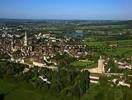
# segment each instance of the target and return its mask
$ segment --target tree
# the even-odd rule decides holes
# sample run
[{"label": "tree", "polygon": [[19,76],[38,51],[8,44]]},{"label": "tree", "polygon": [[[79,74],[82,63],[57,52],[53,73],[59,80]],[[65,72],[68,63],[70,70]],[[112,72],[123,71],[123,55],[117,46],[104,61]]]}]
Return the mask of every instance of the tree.
[{"label": "tree", "polygon": [[70,66],[68,65],[72,62],[76,60],[75,58],[66,53],[62,54],[64,55],[57,54],[55,57],[55,58],[59,65],[59,67],[65,67],[66,68]]},{"label": "tree", "polygon": [[108,70],[110,67],[110,72],[118,72],[118,68],[117,64],[115,64],[113,59],[110,59],[108,62],[107,66]]}]

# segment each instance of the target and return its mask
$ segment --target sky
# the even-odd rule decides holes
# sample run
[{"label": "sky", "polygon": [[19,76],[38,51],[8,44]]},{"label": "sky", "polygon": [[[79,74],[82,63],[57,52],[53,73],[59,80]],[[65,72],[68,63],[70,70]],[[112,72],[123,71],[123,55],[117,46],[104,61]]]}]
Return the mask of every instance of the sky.
[{"label": "sky", "polygon": [[79,19],[96,20],[132,20],[132,0],[0,0],[0,18],[4,18],[23,19]]}]

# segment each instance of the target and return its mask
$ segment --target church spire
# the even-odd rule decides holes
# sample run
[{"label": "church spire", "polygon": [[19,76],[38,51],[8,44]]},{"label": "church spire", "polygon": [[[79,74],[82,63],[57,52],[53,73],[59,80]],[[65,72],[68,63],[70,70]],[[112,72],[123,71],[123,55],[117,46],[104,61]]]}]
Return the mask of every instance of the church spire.
[{"label": "church spire", "polygon": [[27,46],[27,32],[25,32],[24,41],[24,46]]}]

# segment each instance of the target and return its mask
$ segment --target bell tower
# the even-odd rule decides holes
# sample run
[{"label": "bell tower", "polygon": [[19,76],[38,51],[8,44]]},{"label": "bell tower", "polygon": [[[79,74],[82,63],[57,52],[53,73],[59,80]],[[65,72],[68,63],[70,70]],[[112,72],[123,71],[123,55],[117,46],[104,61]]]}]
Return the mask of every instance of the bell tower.
[{"label": "bell tower", "polygon": [[24,46],[25,46],[29,45],[27,43],[27,32],[25,32],[24,41]]}]

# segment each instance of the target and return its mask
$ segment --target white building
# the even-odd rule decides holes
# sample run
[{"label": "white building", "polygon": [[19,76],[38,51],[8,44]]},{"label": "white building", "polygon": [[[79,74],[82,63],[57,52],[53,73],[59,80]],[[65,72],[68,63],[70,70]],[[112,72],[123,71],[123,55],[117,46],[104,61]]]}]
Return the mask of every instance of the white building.
[{"label": "white building", "polygon": [[87,70],[91,73],[97,73],[101,74],[105,73],[105,67],[104,69],[105,65],[104,63],[105,61],[106,60],[102,59],[101,55],[98,61],[98,66],[96,68],[84,69],[82,70]]}]

